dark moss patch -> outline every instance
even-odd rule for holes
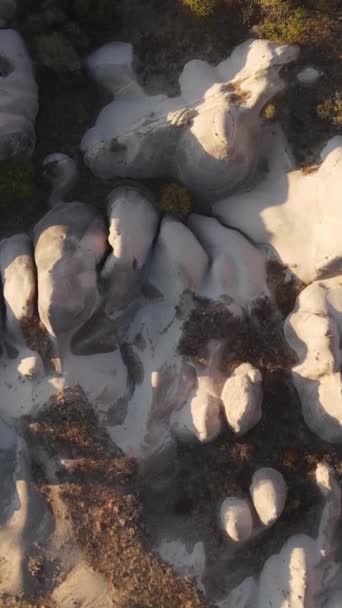
[[[34,162],[27,160],[12,160],[8,161],[0,161],[0,214],[1,236],[5,236],[25,229],[27,225],[37,220],[41,215],[45,207],[44,195],[41,189],[41,181],[37,172]]]

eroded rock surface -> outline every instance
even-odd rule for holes
[[[280,472],[268,467],[257,470],[253,476],[250,488],[250,492],[254,507],[262,524],[266,526],[270,526],[274,524],[281,515],[284,509],[287,495],[287,487],[284,478]]]
[[[256,425],[260,420],[262,413],[262,376],[259,370],[255,369],[249,364],[242,364],[235,369],[231,377],[225,382],[221,396],[227,421],[232,430],[239,435],[243,435]]]
[[[299,357],[298,364],[293,369],[293,378],[301,399],[305,419],[310,428],[322,438],[329,441],[342,443],[341,352],[342,312],[342,277],[339,275],[330,279],[314,282],[301,292],[297,300],[294,310],[287,319],[285,326],[285,334],[288,341]]]
[[[86,163],[95,174],[103,178],[118,177],[147,178],[167,175],[178,179],[199,195],[209,200],[214,200],[235,189],[253,175],[260,159],[260,143],[261,125],[259,113],[266,102],[285,86],[279,75],[280,68],[296,58],[298,49],[287,46],[278,46],[265,41],[249,40],[237,48],[229,58],[214,67],[203,61],[193,60],[186,64],[179,80],[181,95],[175,98],[169,98],[163,95],[147,96],[138,83],[132,67],[133,49],[128,43],[112,43],[96,51],[88,60],[88,67],[93,77],[113,94],[115,100],[102,110],[94,127],[89,130],[83,138],[81,146]]]
[[[341,178],[342,166],[342,137],[335,137],[326,145],[321,154],[322,163],[311,172],[294,171],[285,143],[273,141],[274,152],[270,157],[269,170],[264,180],[249,192],[232,196],[219,202],[214,205],[214,214],[225,224],[240,230],[255,242],[270,246],[270,257],[275,255],[300,279],[306,284],[318,279],[333,276],[341,272],[341,264],[342,256],[340,234],[340,203],[342,192]]]

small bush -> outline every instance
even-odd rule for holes
[[[160,207],[161,211],[173,214],[183,219],[187,217],[191,211],[192,205],[190,195],[186,189],[175,182],[168,184],[161,190]]]
[[[214,12],[217,2],[216,0],[181,0],[182,4],[187,7],[196,15],[202,17],[206,17],[210,15]]]
[[[327,121],[331,122],[335,126],[342,127],[342,92],[336,92],[335,95],[327,97],[317,106],[317,113],[320,118]]]
[[[275,119],[276,115],[276,109],[274,104],[270,103],[268,104],[267,104],[263,110],[262,114],[265,120],[269,121],[273,121]]]
[[[278,19],[269,18],[267,17],[262,21],[260,31],[265,38],[278,42],[284,42],[291,43],[300,42],[310,27],[310,21],[308,13],[304,8],[299,7],[292,11],[286,8],[286,13]]]

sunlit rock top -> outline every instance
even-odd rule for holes
[[[192,190],[208,200],[213,200],[230,192],[250,178],[254,173],[260,160],[262,145],[260,141],[260,111],[267,101],[285,86],[279,75],[280,68],[297,58],[297,48],[288,46],[279,46],[264,40],[249,40],[234,50],[230,57],[214,67],[202,60],[193,60],[186,64],[179,79],[180,95],[172,98],[162,95],[148,96],[138,83],[133,67],[133,53],[131,45],[124,43],[114,43],[106,45],[89,57],[88,66],[92,76],[113,94],[114,100],[100,112],[95,125],[85,135],[81,144],[85,162],[96,175],[104,178],[117,177],[145,178],[168,175],[178,179]]]

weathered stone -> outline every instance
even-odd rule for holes
[[[231,497],[224,500],[220,509],[220,522],[223,529],[226,533],[229,539],[237,543],[241,543],[248,540],[252,536],[253,528],[253,521],[251,509],[249,502],[247,500],[233,497]]]
[[[250,488],[250,492],[254,506],[261,522],[266,526],[270,526],[274,524],[281,515],[284,509],[287,495],[287,488],[286,483],[281,473],[271,468],[261,468],[254,473]]]

